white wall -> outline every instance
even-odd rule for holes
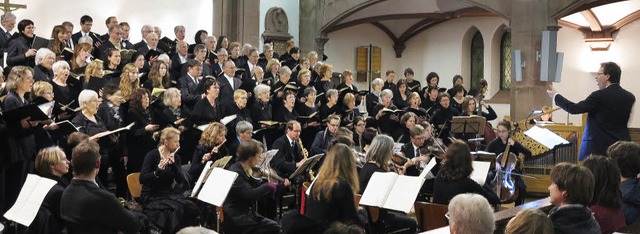
[[[264,39],[261,36],[265,29],[265,17],[268,10],[273,7],[279,7],[283,8],[287,16],[288,20],[289,30],[289,34],[292,36],[296,46],[300,45],[299,44],[299,40],[300,4],[298,0],[260,0],[260,19],[259,27],[260,43],[258,48],[262,51],[262,47]]]
[[[172,39],[175,38],[173,28],[180,23],[186,27],[186,40],[190,43],[194,43],[194,35],[198,30],[203,29],[211,33],[213,22],[213,0],[192,0],[187,3],[182,1],[168,0],[138,0],[134,1],[120,0],[111,0],[107,1],[99,0],[58,0],[54,1],[44,0],[12,0],[11,3],[27,5],[27,9],[21,9],[13,12],[17,17],[17,21],[27,18],[33,21],[36,27],[36,34],[41,37],[50,38],[53,26],[58,25],[65,21],[71,21],[74,25],[74,33],[80,30],[80,17],[85,14],[90,16],[94,19],[92,31],[101,34],[107,33],[107,29],[104,23],[107,17],[116,16],[120,22],[127,21],[131,27],[130,40],[135,43],[141,40],[140,28],[145,24],[149,24],[161,27],[163,35]]]

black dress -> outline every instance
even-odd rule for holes
[[[126,124],[134,123],[134,125],[128,132],[127,140],[128,156],[128,173],[140,172],[144,158],[147,153],[155,148],[156,148],[156,142],[153,138],[153,132],[146,131],[145,127],[150,124],[155,124],[154,118],[149,110],[141,110],[134,108],[130,108],[126,117]]]
[[[94,115],[96,122],[93,121],[87,118],[83,113],[78,113],[71,122],[75,126],[79,128],[79,132],[81,132],[90,136],[103,132],[108,131],[102,119],[98,115]],[[111,136],[101,137],[98,141],[100,148],[101,161],[100,162],[100,169],[98,173],[98,178],[100,179],[100,183],[104,186],[106,186],[108,182],[108,176],[107,172],[110,165],[109,154],[109,150],[113,142]]]
[[[443,170],[440,170],[434,182],[433,202],[439,204],[449,204],[450,200],[454,197],[459,194],[468,193],[473,193],[478,194],[484,196],[488,200],[490,204],[499,204],[499,199],[495,193],[489,190],[484,188],[473,180],[467,177],[451,181],[445,180],[443,174]]]
[[[320,126],[315,127],[306,125],[310,122],[314,122],[321,123],[317,113],[313,118],[305,119],[300,119],[302,130],[300,137],[302,141],[305,148],[309,149],[314,139],[316,133],[320,131]],[[316,106],[310,107],[304,103],[296,106],[297,113],[301,116],[309,116],[314,113],[315,113],[319,110]]]
[[[140,182],[142,186],[141,202],[143,211],[156,226],[162,229],[163,233],[175,233],[183,227],[191,226],[197,224],[196,218],[198,213],[198,209],[195,203],[185,198],[182,194],[184,191],[178,188],[174,189],[172,185],[176,183],[180,185],[187,183],[182,171],[180,157],[176,155],[174,163],[166,165],[164,169],[158,168],[161,156],[158,149],[154,149],[147,153],[144,159],[140,173]]]
[[[231,233],[280,233],[280,225],[276,222],[262,216],[256,212],[256,201],[271,196],[275,191],[266,184],[260,185],[256,180],[249,176],[242,166],[241,162],[237,162],[230,166],[229,170],[238,173],[238,176],[234,182],[225,201],[223,208],[225,215],[225,220],[224,224],[226,230]]]
[[[69,183],[64,178],[55,176],[42,176],[46,178],[51,179],[57,182],[46,195],[33,222],[29,227],[28,232],[29,234],[44,233],[67,233],[61,217],[60,208],[60,204],[63,192]]]
[[[308,197],[307,195],[305,210],[305,215],[310,217],[327,225],[329,225],[337,221],[341,222],[348,225],[355,224],[364,228],[364,223],[360,219],[356,210],[356,207],[354,199],[354,192],[346,180],[339,178],[331,193],[331,200],[322,199],[317,201],[316,197],[317,191],[313,186]]]

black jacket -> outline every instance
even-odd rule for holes
[[[554,232],[557,234],[571,233],[592,234],[600,233],[600,227],[589,208],[579,204],[569,204],[561,207],[560,208],[556,207],[551,210],[548,215],[552,222],[554,227]]]

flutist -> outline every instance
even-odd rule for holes
[[[308,152],[300,147],[298,140],[301,130],[301,126],[299,122],[293,120],[286,123],[286,134],[275,141],[271,149],[277,149],[278,151],[270,163],[270,166],[275,169],[278,175],[283,178],[288,178],[299,167],[306,161],[305,155],[308,155]],[[301,175],[293,179],[293,184],[301,184],[304,180],[304,176]]]

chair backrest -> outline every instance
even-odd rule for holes
[[[141,194],[141,190],[142,190],[141,184],[139,180],[140,173],[138,172],[136,173],[132,173],[127,176],[127,183],[130,193],[133,198],[139,198]]]
[[[424,202],[415,202],[414,206],[415,208],[415,212],[419,227],[423,231],[427,231],[447,226],[449,225],[445,215],[448,211],[448,206],[439,204]]]

